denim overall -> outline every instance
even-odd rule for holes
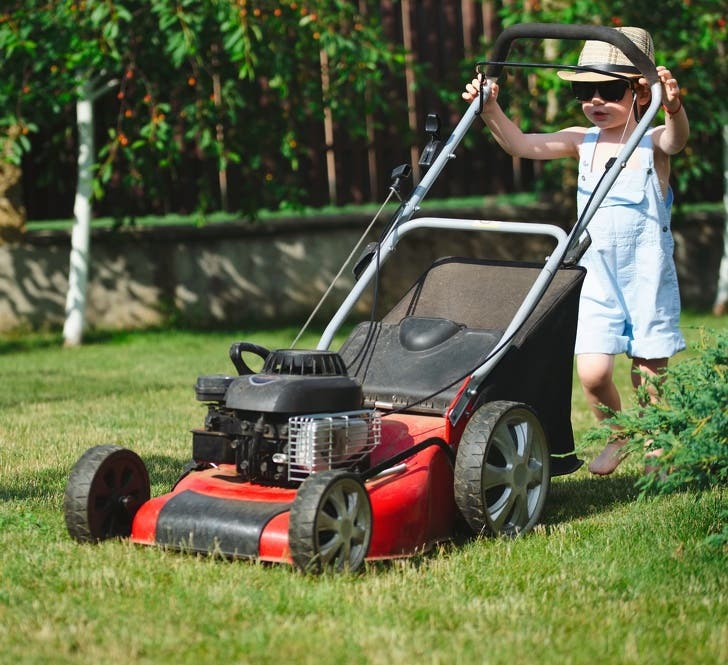
[[[588,270],[581,293],[575,353],[621,354],[647,359],[668,358],[686,347],[679,328],[680,306],[677,276],[673,257],[674,243],[670,228],[670,212],[673,196],[671,188],[665,202],[655,168],[651,130],[644,135],[635,152],[640,167],[623,169],[587,228],[593,242],[579,263]],[[602,174],[591,169],[599,132],[599,128],[590,128],[580,147],[577,205],[580,215]]]

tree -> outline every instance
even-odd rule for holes
[[[8,126],[26,129],[33,126],[28,120],[49,111],[58,111],[75,97],[77,113],[79,167],[72,239],[64,337],[66,344],[80,344],[84,317],[89,248],[91,187],[95,157],[93,138],[93,102],[100,92],[114,83],[98,85],[96,76],[102,78],[107,68],[116,69],[121,59],[121,52],[117,42],[121,24],[132,18],[124,8],[108,3],[97,3],[86,11],[79,5],[66,2],[46,3],[32,2],[30,8],[26,2],[15,4],[2,18],[0,37],[8,49],[12,66],[5,66],[9,74],[2,91],[5,99],[15,96],[14,113],[4,120]],[[19,142],[16,147],[22,150],[26,145]]]
[[[295,174],[305,154],[300,134],[327,109],[336,121],[343,122],[362,114],[362,99],[373,108],[384,103],[378,91],[384,74],[402,55],[382,41],[375,16],[363,19],[355,4],[340,0],[272,3],[243,0],[16,0],[0,13],[0,44],[6,51],[0,90],[0,107],[10,110],[0,126],[20,126],[23,138],[49,113],[69,115],[74,105],[78,113],[79,170],[67,306],[66,344],[80,344],[89,256],[89,186],[93,178],[95,197],[102,197],[112,185],[136,189],[149,199],[159,198],[163,207],[183,154],[196,153],[204,169],[198,185],[199,209],[217,209],[228,199],[225,174],[232,163],[242,172],[245,186],[238,199],[242,208],[251,215],[264,206],[277,207],[296,202],[302,196]],[[106,129],[107,138],[96,157],[93,144],[93,102],[100,92],[117,85],[118,112]],[[325,96],[321,87],[321,73],[307,63],[320,61],[321,54],[338,65],[328,69]],[[280,154],[288,163],[287,174],[272,168],[266,156]],[[13,157],[29,147],[29,140],[18,140],[12,147]],[[206,176],[211,165],[215,175],[214,186]]]
[[[19,241],[24,231],[25,219],[25,209],[23,203],[20,184],[22,172],[15,153],[15,146],[23,130],[17,125],[13,125],[7,128],[0,147],[0,243]]]

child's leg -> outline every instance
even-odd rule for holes
[[[658,376],[664,375],[668,362],[668,358],[648,359],[634,357],[632,361],[632,368],[631,372],[632,384],[635,390],[645,383],[648,378]],[[650,397],[650,401],[654,403],[658,399],[653,385],[649,385],[648,389]],[[646,457],[657,457],[662,453],[662,449],[655,449],[646,453]],[[647,469],[652,469],[648,463]]]
[[[599,422],[610,416],[599,407],[605,406],[612,411],[618,411],[622,408],[619,394],[613,380],[614,362],[614,355],[589,353],[577,355],[577,370],[587,401]],[[598,475],[607,475],[613,472],[622,460],[620,449],[624,444],[622,440],[608,443],[598,457],[593,460],[588,467],[591,472]]]
[[[632,369],[631,373],[632,385],[636,389],[645,383],[647,378],[664,374],[668,364],[668,358],[646,359],[635,357],[632,361]],[[653,390],[650,388],[651,401],[655,402],[656,396]]]
[[[614,362],[614,356],[609,354],[588,353],[577,355],[576,361],[578,375],[588,403],[599,422],[609,416],[599,406],[603,405],[614,411],[620,410],[621,402],[616,386],[613,381]]]

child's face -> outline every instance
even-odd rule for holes
[[[600,92],[598,83],[590,99],[582,100],[582,109],[585,115],[593,124],[601,129],[607,129],[615,127],[623,127],[633,119],[634,115],[632,111],[633,105],[636,101],[636,94],[631,86],[627,86],[622,96],[618,101],[610,101],[606,98],[611,96]]]

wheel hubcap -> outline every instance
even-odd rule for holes
[[[356,568],[360,563],[359,559],[365,557],[364,545],[366,541],[366,535],[371,525],[371,515],[368,509],[368,505],[360,496],[361,490],[358,485],[342,482],[331,487],[322,504],[322,509],[317,521],[316,532],[320,557],[324,566],[331,566],[337,569]]]
[[[546,452],[545,445],[527,417],[515,416],[503,420],[494,431],[484,470],[483,488],[487,514],[496,532],[515,535],[525,527],[533,515],[538,505],[543,489],[543,463]]]

